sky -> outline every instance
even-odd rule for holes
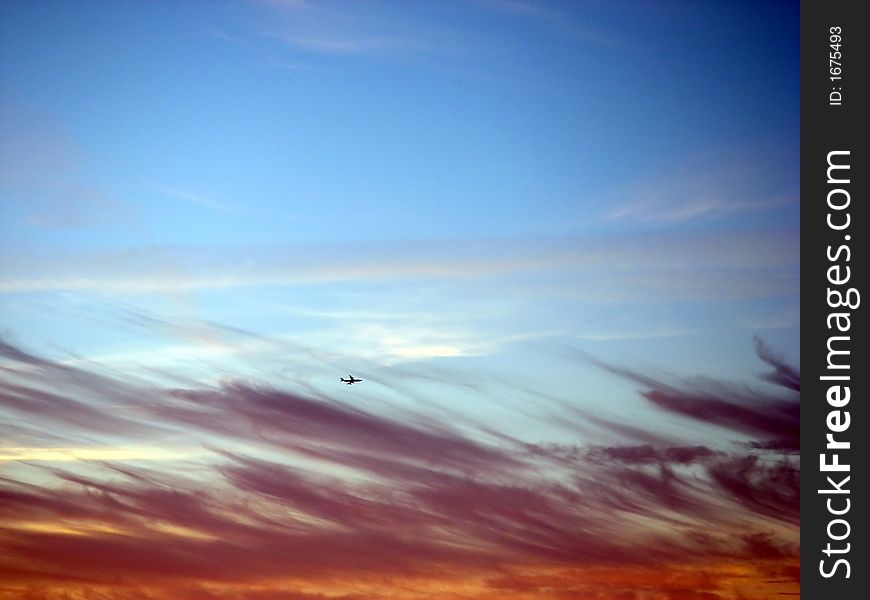
[[[451,0],[420,2],[281,0],[15,2],[0,4],[0,530],[0,598],[260,600],[518,598],[629,600],[753,600],[798,593],[799,211],[798,2],[756,2]],[[364,381],[349,387],[338,381],[351,373]]]

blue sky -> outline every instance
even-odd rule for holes
[[[796,12],[788,4],[699,5],[695,3],[527,3],[483,1],[415,3],[224,2],[8,3],[2,21],[3,164],[2,199],[3,305],[7,332],[33,344],[93,356],[160,355],[163,342],[117,325],[119,309],[191,324],[208,321],[288,338],[349,358],[347,368],[472,356],[502,374],[548,341],[573,344],[617,361],[643,361],[661,368],[738,376],[752,369],[751,336],[760,334],[792,361],[798,361],[798,77]],[[544,365],[543,383],[564,380]]]
[[[741,362],[753,334],[762,333],[794,360],[797,352],[797,17],[787,5],[699,6],[691,3],[537,4],[483,2],[379,3],[236,2],[181,6],[177,3],[14,3],[4,7],[2,65],[4,151],[2,245],[7,274],[3,297],[13,334],[91,354],[132,344],[111,327],[100,337],[61,316],[44,332],[45,305],[127,304],[188,320],[209,319],[270,334],[321,335],[325,343],[381,361],[495,353],[507,344],[546,337],[565,338],[616,357],[654,354],[685,368]]]
[[[777,194],[794,195],[797,134],[797,72],[792,21],[771,13],[776,28],[759,28],[763,16],[748,4],[743,12],[678,4],[608,6],[597,3],[529,7],[497,2],[378,4],[341,5],[272,2],[196,4],[122,2],[67,5],[18,3],[5,9],[3,82],[11,119],[27,119],[64,152],[70,184],[88,185],[104,197],[77,217],[86,220],[115,207],[117,226],[133,220],[139,232],[89,231],[81,242],[115,244],[132,238],[157,243],[197,243],[460,237],[533,233],[593,233],[620,227],[599,218],[636,187],[677,184],[660,178],[697,179],[687,185],[735,183],[720,171],[757,168],[751,189],[719,190],[721,203],[771,203]],[[366,227],[337,227],[336,219],[364,215]],[[771,223],[771,215],[753,214],[752,224]],[[748,220],[732,213],[728,225],[746,225]]]

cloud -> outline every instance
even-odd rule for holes
[[[298,51],[331,56],[382,56],[423,54],[457,59],[467,63],[479,55],[492,52],[492,40],[482,39],[478,32],[455,20],[450,10],[435,14],[424,27],[398,13],[385,15],[373,4],[350,5],[326,1],[314,2],[289,0],[260,2],[269,15],[270,25],[262,27],[264,36],[276,40]],[[590,27],[588,21],[581,23],[571,16],[544,4],[519,0],[478,0],[474,3],[481,9],[484,18],[512,17],[527,20],[547,28],[548,34],[577,40],[583,43],[612,48],[626,45],[624,40],[614,32]]]
[[[0,448],[0,462],[21,461],[71,462],[76,461],[129,461],[176,460],[193,456],[202,451],[198,448],[174,450],[165,448],[141,446],[142,447],[113,447],[109,448],[89,447],[8,447]]]
[[[172,186],[160,185],[153,188],[158,192],[164,195],[181,200],[185,202],[203,207],[220,212],[229,212],[229,209],[225,206],[212,200],[205,198],[201,196]]]
[[[476,0],[477,3],[493,10],[503,12],[520,15],[538,17],[553,16],[553,13],[545,6],[539,3],[526,2],[519,0]]]
[[[635,331],[627,330],[596,333],[586,333],[577,335],[577,339],[596,341],[631,340],[646,339],[669,338],[690,336],[700,333],[698,330],[683,328],[662,328],[651,330],[641,330]]]
[[[400,54],[431,51],[429,44],[423,40],[427,32],[418,28],[412,31],[413,23],[397,21],[393,18],[385,16],[374,10],[358,11],[358,7],[321,2],[292,2],[260,2],[268,17],[260,27],[259,35],[263,38],[276,41],[299,52],[332,56],[381,55]]]
[[[735,201],[706,193],[686,191],[684,200],[667,204],[660,201],[658,195],[648,196],[632,204],[624,205],[608,214],[607,218],[617,220],[635,220],[649,222],[660,222],[666,224],[675,224],[694,220],[713,219],[748,212],[761,212],[796,204],[796,199],[787,197],[777,197],[754,201]]]
[[[341,55],[392,51],[399,50],[419,50],[425,48],[409,38],[377,36],[356,34],[352,35],[340,35],[300,36],[281,34],[274,34],[275,38],[283,42],[309,52]]]
[[[347,407],[335,401],[309,398],[297,394],[232,382],[215,391],[172,390],[168,392],[170,401],[152,409],[156,415],[170,421],[180,422],[190,427],[201,427],[219,432],[258,439],[277,446],[290,449],[311,444],[381,455],[401,455],[433,465],[458,469],[476,469],[485,464],[490,469],[518,468],[520,463],[493,449],[464,437],[449,427],[434,421],[422,421],[412,424],[376,416],[360,409]]]
[[[450,282],[471,289],[482,281],[542,294],[550,289],[596,299],[626,302],[640,298],[694,300],[700,299],[790,297],[798,295],[798,236],[765,230],[761,232],[673,236],[627,236],[604,239],[575,237],[483,240],[343,244],[308,247],[290,245],[240,248],[179,246],[137,248],[111,252],[56,256],[44,252],[10,257],[0,275],[0,292],[77,291],[107,294],[158,294],[202,290],[218,290],[299,285],[326,285],[341,282],[391,282],[414,281]],[[596,285],[575,285],[594,278]]]
[[[82,432],[98,432],[132,437],[165,434],[169,431],[158,424],[143,423],[137,414],[138,404],[152,395],[152,391],[142,387],[134,380],[121,381],[89,371],[72,367],[38,357],[21,350],[0,337],[0,407],[16,419],[29,423],[44,424],[50,429],[58,426]]]
[[[774,371],[765,375],[764,378],[773,383],[798,392],[800,391],[800,372],[792,366],[785,363],[782,358],[777,355],[764,343],[762,339],[756,336],[754,340],[757,355],[766,363],[774,368]]]
[[[795,524],[799,524],[800,492],[800,483],[799,470],[793,461],[786,459],[771,461],[753,455],[749,455],[718,462],[709,468],[710,475],[717,484],[734,498],[756,513]]]
[[[705,446],[656,446],[649,444],[643,445],[608,447],[592,447],[587,456],[592,462],[615,462],[627,464],[667,464],[671,463],[688,464],[709,459],[722,453],[716,452]]]
[[[580,352],[575,355],[586,359],[617,375],[644,387],[642,394],[651,404],[661,410],[698,422],[741,434],[755,436],[757,447],[800,449],[800,378],[798,370],[785,364],[771,352],[759,338],[755,338],[756,353],[764,362],[774,367],[774,371],[762,377],[781,389],[771,389],[732,385],[701,378],[670,383],[627,368],[610,365]]]
[[[661,409],[705,423],[713,424],[737,432],[759,435],[778,440],[790,440],[797,448],[799,443],[799,407],[796,402],[762,398],[751,406],[723,399],[725,395],[713,390],[685,391],[667,388],[650,390],[643,393],[647,399]]]
[[[0,189],[5,192],[6,200],[15,210],[18,223],[45,228],[64,228],[87,227],[129,219],[129,207],[98,185],[93,184],[88,177],[86,166],[86,156],[62,123],[53,115],[8,98],[0,98]]]
[[[791,193],[783,193],[779,187],[774,193],[769,182],[775,180],[789,181],[788,170],[796,168],[774,160],[769,156],[782,154],[781,150],[766,148],[749,148],[744,150],[745,155],[734,158],[721,158],[714,164],[700,160],[689,160],[672,168],[664,176],[644,181],[624,190],[609,201],[615,207],[605,213],[605,220],[624,221],[655,225],[674,225],[694,221],[716,220],[734,216],[769,212],[788,207],[796,207],[798,203],[798,191],[795,187]]]
[[[440,320],[433,314],[423,316],[418,323],[400,322],[388,316],[361,317],[339,325],[330,322],[329,327],[308,332],[304,337],[307,342],[318,347],[334,347],[358,358],[373,360],[388,365],[440,357],[454,357],[483,355],[491,352],[499,346],[528,337],[523,335],[505,336],[479,331],[463,322],[461,317]]]
[[[104,454],[69,445],[76,462],[51,460],[57,447],[30,448],[0,482],[0,551],[6,559],[0,570],[7,588],[22,596],[73,590],[90,597],[100,589],[107,599],[119,599],[132,590],[149,599],[207,592],[217,598],[245,598],[252,589],[277,597],[323,593],[330,597],[414,597],[459,589],[469,597],[502,597],[506,590],[554,599],[571,593],[604,598],[624,592],[652,600],[651,590],[687,598],[715,592],[720,600],[738,600],[741,589],[788,590],[798,585],[793,574],[769,583],[771,572],[783,573],[797,563],[798,463],[787,454],[730,446],[682,446],[642,425],[606,426],[606,419],[590,419],[588,430],[606,429],[608,443],[594,442],[573,448],[535,444],[480,427],[456,414],[449,423],[417,410],[373,411],[324,394],[314,396],[239,379],[170,389],[109,376],[44,359],[4,341],[0,385],[42,389],[53,398],[47,405],[32,399],[29,423],[63,423],[99,440],[126,432],[144,434],[160,448],[158,431],[184,432],[184,448],[198,447],[196,454],[145,462],[116,443]],[[677,389],[641,374],[609,367],[610,371],[677,397],[675,404],[651,402],[661,413],[710,424],[733,433],[787,434],[790,421],[757,424],[757,415],[718,410],[716,401],[744,407],[758,400],[740,388],[717,387],[723,397],[698,399],[707,410],[685,410]],[[739,565],[747,580],[735,583],[725,565]],[[137,405],[137,429],[123,413],[133,401]],[[21,411],[6,395],[0,411]],[[784,369],[765,349],[765,360]]]

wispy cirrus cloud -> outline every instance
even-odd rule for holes
[[[706,185],[698,184],[696,191],[686,190],[684,194],[680,193],[677,198],[671,197],[666,201],[662,201],[660,194],[648,195],[618,208],[607,214],[607,219],[620,220],[632,220],[644,222],[657,222],[665,224],[676,224],[694,220],[712,219],[749,212],[762,212],[795,204],[797,200],[793,197],[776,197],[759,200],[741,201],[721,196],[710,190]]]
[[[688,297],[767,297],[797,293],[798,236],[775,231],[720,234],[672,236],[638,235],[603,239],[582,237],[538,239],[467,240],[462,242],[398,242],[387,244],[324,244],[313,248],[292,245],[242,248],[179,246],[147,247],[110,252],[60,256],[43,253],[11,257],[0,275],[0,292],[74,290],[120,294],[171,293],[180,291],[363,281],[444,280],[466,282],[487,278],[533,278],[536,289],[547,289],[541,278],[556,276],[556,281],[595,278],[597,285],[575,288],[602,298],[672,296],[682,300]]]
[[[305,53],[338,56],[367,55],[385,55],[395,53],[431,51],[432,47],[425,41],[419,28],[412,29],[411,24],[399,22],[392,18],[387,18],[376,10],[358,10],[359,6],[338,5],[328,2],[278,2],[258,2],[269,14],[268,22],[261,25],[259,32],[260,37],[278,42],[288,47]]]
[[[384,57],[407,56],[443,57],[464,62],[474,61],[479,54],[497,52],[492,40],[480,36],[480,32],[451,21],[449,13],[434,17],[424,26],[407,15],[383,13],[376,4],[363,3],[354,5],[325,1],[256,2],[269,16],[268,22],[260,25],[256,34],[261,38],[275,41],[295,52],[326,57]],[[575,19],[551,6],[540,3],[511,0],[479,0],[469,3],[469,8],[479,9],[485,18],[514,18],[535,23],[548,28],[552,35],[572,38],[591,45],[610,47],[623,46],[625,41],[616,31],[590,27],[588,23],[577,23]]]
[[[202,452],[199,448],[175,450],[151,446],[129,447],[6,447],[0,448],[0,462],[20,461],[65,462],[88,461],[134,461],[177,460],[190,457]]]
[[[138,395],[140,427],[156,440],[166,430],[185,432],[185,444],[199,440],[203,453],[174,460],[173,470],[137,461],[145,456],[89,456],[84,450],[68,451],[91,466],[46,458],[36,466],[24,456],[11,477],[0,478],[0,547],[6,559],[0,569],[10,593],[34,593],[60,585],[79,594],[117,584],[155,599],[208,587],[217,598],[242,598],[252,588],[290,594],[329,590],[333,596],[384,594],[407,599],[448,586],[484,597],[510,592],[548,599],[579,591],[592,596],[627,590],[644,599],[652,572],[673,580],[673,598],[705,592],[736,600],[748,584],[776,593],[796,587],[798,491],[798,460],[786,452],[731,445],[682,445],[665,437],[611,428],[608,442],[565,447],[533,444],[458,421],[449,423],[426,413],[405,410],[401,416],[356,406],[331,394],[309,395],[240,379],[168,389],[56,363],[4,342],[0,412],[21,414],[8,390],[46,388],[59,400],[70,402],[81,390],[83,412],[56,411],[59,401],[28,407],[27,422],[63,422],[99,438],[108,423],[134,431],[114,413]],[[782,391],[757,396],[737,387],[707,383],[708,394],[696,394],[688,411],[681,389],[641,373],[606,365],[611,372],[635,382],[657,411],[691,422],[704,422],[737,436],[752,434],[760,441],[792,436],[789,408],[777,422],[758,418],[760,403],[792,402],[797,373],[760,344],[759,353],[777,374],[768,381]],[[723,565],[741,565],[743,580],[735,581]],[[704,573],[703,581],[685,577],[687,572]],[[669,394],[665,403],[653,391]]]
[[[651,225],[675,225],[696,221],[710,221],[740,215],[762,214],[797,205],[799,201],[798,191],[793,184],[773,188],[764,182],[768,180],[786,180],[790,167],[776,162],[768,157],[764,148],[745,149],[745,157],[721,159],[711,166],[702,160],[690,160],[667,171],[665,175],[637,183],[616,194],[608,202],[613,206],[604,213],[604,220]],[[794,188],[791,194],[783,192],[782,188]]]
[[[4,193],[18,224],[43,228],[70,228],[87,227],[129,219],[131,208],[89,177],[86,168],[87,156],[60,119],[54,115],[7,97],[0,97],[0,190]]]
[[[800,450],[800,372],[786,363],[769,349],[759,338],[754,338],[757,356],[773,370],[763,375],[763,379],[777,386],[773,388],[738,386],[704,378],[680,379],[671,382],[630,369],[608,364],[579,351],[574,354],[579,358],[588,360],[617,375],[642,386],[642,396],[658,409],[704,424],[757,438],[753,443],[758,447],[770,446],[791,451]]]
[[[230,212],[230,209],[222,204],[194,193],[173,186],[163,185],[158,185],[153,188],[158,192],[167,196],[216,211],[223,212]]]
[[[311,34],[307,35],[297,35],[285,33],[273,33],[270,37],[284,43],[308,52],[338,55],[350,55],[368,53],[381,53],[391,51],[400,51],[423,50],[427,48],[420,43],[408,38],[368,35],[356,33],[352,35],[321,32],[320,35]]]

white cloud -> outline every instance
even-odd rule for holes
[[[0,274],[0,292],[51,291],[85,291],[110,294],[148,294],[258,287],[273,287],[335,283],[415,280],[479,282],[483,280],[517,281],[554,276],[627,291],[644,289],[686,291],[720,290],[733,296],[760,286],[771,291],[797,271],[799,255],[798,236],[776,232],[753,232],[690,236],[631,236],[600,238],[524,239],[438,243],[410,243],[230,248],[184,247],[151,247],[119,252],[53,256],[41,254],[9,256]]]
[[[611,201],[613,207],[604,213],[605,220],[629,221],[642,223],[672,225],[697,220],[710,220],[748,213],[760,213],[790,206],[796,207],[798,202],[796,171],[791,185],[787,185],[789,168],[783,163],[768,157],[758,157],[762,150],[755,149],[738,158],[722,159],[711,165],[699,160],[690,160],[677,165],[664,175],[637,182],[617,193]],[[770,186],[775,181],[783,185],[792,192],[782,192],[783,187]]]
[[[169,449],[164,447],[146,446],[116,446],[111,448],[105,447],[6,447],[0,448],[0,463],[14,461],[64,462],[83,461],[154,461],[187,459],[197,456],[203,456],[209,453],[202,448],[189,448]]]
[[[209,199],[193,193],[178,188],[173,186],[159,185],[154,187],[155,191],[167,196],[217,211],[223,212],[227,212],[228,208],[221,204]]]

